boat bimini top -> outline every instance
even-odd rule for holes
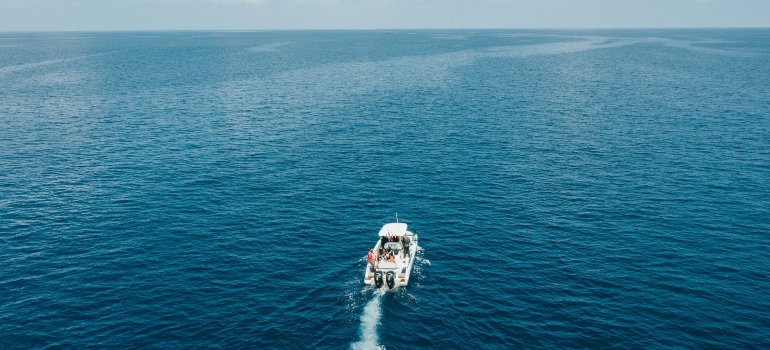
[[[406,235],[407,229],[407,224],[403,223],[389,223],[385,224],[379,232],[379,237],[386,237],[395,236],[400,237]]]

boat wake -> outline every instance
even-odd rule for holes
[[[366,305],[361,316],[360,333],[361,338],[358,342],[351,344],[351,350],[385,350],[384,346],[378,344],[378,340],[377,327],[380,322],[381,308],[381,301],[382,297],[387,291],[386,287],[376,290],[372,298]]]

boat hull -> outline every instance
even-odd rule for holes
[[[376,268],[376,271],[381,273],[383,277],[388,275],[389,272],[393,272],[394,280],[391,288],[408,285],[415,261],[418,248],[417,235],[408,231],[403,234],[409,237],[408,250],[409,254],[404,254],[403,243],[396,242],[402,249],[398,250],[394,255],[394,262],[389,262],[384,260],[376,259],[374,263],[367,263],[364,279],[364,284],[376,286],[375,279],[375,273],[371,268],[373,264]],[[381,248],[381,242],[379,239],[372,250],[376,253],[379,253]],[[393,242],[387,242],[385,245],[395,243]],[[382,284],[387,286],[387,283]]]

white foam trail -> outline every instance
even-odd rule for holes
[[[358,342],[351,344],[351,349],[356,350],[384,350],[385,347],[377,344],[378,342],[377,326],[379,323],[381,311],[380,308],[381,298],[386,292],[385,288],[380,288],[375,292],[373,297],[364,308],[363,313],[360,319],[361,321],[360,329],[361,337]]]

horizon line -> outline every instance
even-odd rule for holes
[[[298,31],[369,31],[386,30],[390,31],[413,30],[455,30],[459,31],[470,30],[535,30],[539,31],[560,30],[568,30],[572,31],[587,30],[692,30],[715,29],[729,30],[732,29],[770,29],[770,26],[739,26],[687,27],[684,26],[680,27],[485,27],[462,27],[458,28],[448,27],[424,27],[402,28],[390,28],[386,27],[380,28],[294,28],[240,29],[72,29],[50,30],[0,30],[0,34],[11,33],[88,33],[111,32],[115,33],[120,32],[255,32]]]

